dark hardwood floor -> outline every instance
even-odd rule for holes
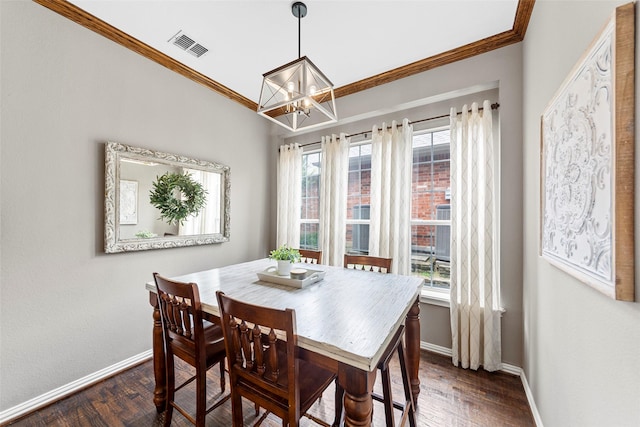
[[[419,426],[480,426],[484,427],[513,426],[522,427],[535,425],[521,381],[518,377],[504,373],[492,373],[459,369],[453,366],[450,358],[422,350],[420,368],[421,390],[418,402],[417,420]],[[152,363],[148,361],[15,421],[9,425],[18,427],[37,426],[100,426],[111,427],[120,426],[135,427],[162,426],[163,414],[158,414],[152,402],[154,385]],[[327,421],[333,420],[334,407],[332,386],[310,411],[312,415]],[[231,426],[231,403],[228,401],[207,416],[207,426]],[[209,371],[208,393],[211,403],[221,396],[216,368]],[[392,368],[394,396],[400,398],[402,391],[397,362]],[[374,401],[374,427],[385,426],[383,407]],[[252,403],[244,402],[245,425],[250,426],[255,420]],[[174,410],[172,426],[191,426],[189,422]],[[277,417],[270,415],[261,425],[269,427],[283,425]],[[192,399],[194,389],[187,388],[181,392],[182,402]],[[189,372],[190,366],[177,362],[182,377]],[[301,421],[300,426],[318,425],[306,418]]]

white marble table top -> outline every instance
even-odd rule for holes
[[[221,290],[231,297],[248,303],[282,309],[291,307],[296,313],[298,343],[300,347],[367,371],[373,371],[388,342],[405,319],[408,312],[419,294],[423,280],[417,277],[361,271],[323,265],[296,265],[302,268],[311,268],[326,271],[324,279],[301,289],[258,280],[257,273],[275,264],[271,259],[262,259],[254,261],[179,276],[172,279],[184,282],[195,282],[198,286],[204,312],[218,316],[219,312],[215,295],[216,291]],[[146,289],[156,293],[155,285],[152,280],[146,284]]]

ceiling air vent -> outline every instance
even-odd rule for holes
[[[201,45],[197,43],[188,49],[189,53],[190,53],[197,57],[199,57],[206,53],[208,49]]]
[[[195,41],[190,37],[186,35],[180,31],[170,39],[168,41],[172,43],[176,46],[183,50],[187,51],[191,54],[197,57],[200,57],[206,53],[209,50],[203,46]]]
[[[195,41],[183,34],[178,36],[174,38],[173,44],[179,47],[184,50],[188,49],[189,48],[196,43],[195,42]]]

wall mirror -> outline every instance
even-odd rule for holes
[[[229,240],[230,193],[230,167],[218,163],[135,147],[114,142],[107,142],[105,152],[105,252],[110,253],[191,246],[225,242]]]

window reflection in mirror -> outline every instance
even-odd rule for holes
[[[181,173],[187,173],[197,182],[201,184],[207,193],[206,198],[206,203],[204,207],[197,216],[189,216],[182,225],[179,226],[178,234],[183,235],[191,235],[220,233],[221,216],[220,207],[221,209],[220,186],[221,182],[220,178],[221,174],[185,168]]]

